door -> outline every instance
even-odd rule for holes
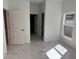
[[[6,42],[8,46],[8,38],[9,40],[8,35],[8,24],[7,19],[8,21],[7,16],[7,12],[4,8],[3,10],[4,20],[5,30]]]
[[[25,42],[25,33],[24,35],[25,31],[24,33],[25,29],[25,24],[26,16],[26,12],[23,11],[11,10],[9,13],[10,24],[11,36],[10,44],[24,44]]]

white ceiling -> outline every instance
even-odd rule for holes
[[[30,0],[32,4],[33,3],[39,3],[37,4],[44,2],[44,0]]]

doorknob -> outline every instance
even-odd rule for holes
[[[24,29],[20,30],[23,31],[24,31]]]

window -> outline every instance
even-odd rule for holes
[[[63,26],[64,24],[63,29],[63,35],[67,38],[72,38],[72,34],[74,25],[75,13],[73,12],[68,12],[70,13],[65,13],[64,16],[64,21]]]

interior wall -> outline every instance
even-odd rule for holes
[[[63,3],[62,16],[62,27],[63,25],[63,17],[64,13],[71,12],[76,12],[76,0],[64,0]],[[66,43],[70,46],[74,48],[76,48],[76,24],[73,29],[72,40],[69,40],[64,37],[61,35],[61,40]],[[76,18],[75,21],[76,23]],[[62,28],[61,27],[61,29],[62,29]],[[62,31],[61,32],[62,34]]]
[[[8,9],[8,0],[3,0],[3,8]]]
[[[40,10],[39,4],[34,3],[30,3],[30,13],[33,14],[39,14]]]
[[[52,41],[59,40],[60,32],[61,21],[61,17],[62,5],[62,1],[52,0],[46,0],[46,4],[44,5],[46,5],[45,10],[45,22],[44,26],[45,24],[44,33],[44,40],[47,41]]]
[[[7,52],[7,48],[6,41],[5,31],[5,28],[3,28],[3,56],[4,58]],[[4,27],[4,26],[3,25],[3,27]]]
[[[16,33],[19,33],[22,34],[22,36],[24,36],[24,39],[23,40],[24,43],[30,43],[30,0],[9,0],[8,2],[9,2],[8,5],[9,6],[9,21],[10,21],[10,30],[11,30],[11,34],[13,35],[11,37],[15,37],[13,33],[16,32]],[[21,25],[18,25],[19,27],[18,28],[14,28],[12,25],[15,25],[16,22],[16,20],[14,24],[13,19],[17,18],[16,19],[19,19],[17,21],[19,24],[21,24]],[[12,42],[12,40],[13,38],[9,41],[10,44],[13,44],[14,42]],[[24,29],[24,32],[21,32],[22,28]],[[17,12],[17,13],[12,13],[12,12]],[[18,31],[12,29],[17,29]],[[17,39],[19,36],[16,37]],[[15,27],[17,27],[17,25]],[[20,31],[20,32],[17,32]],[[16,34],[19,35],[19,34]],[[11,14],[12,13],[12,14]],[[14,14],[15,14],[15,15]],[[22,15],[22,16],[21,15]],[[17,17],[16,16],[17,16]],[[15,18],[14,18],[15,17]],[[22,21],[22,22],[21,21]],[[24,22],[24,23],[23,23]],[[16,39],[15,39],[16,40]],[[18,40],[19,40],[19,39]],[[16,42],[16,41],[15,41]],[[19,41],[18,41],[19,42]],[[25,42],[24,42],[25,41]],[[17,44],[17,43],[16,43]]]
[[[42,2],[40,6],[41,6],[41,13],[45,13],[45,2],[46,1]]]

